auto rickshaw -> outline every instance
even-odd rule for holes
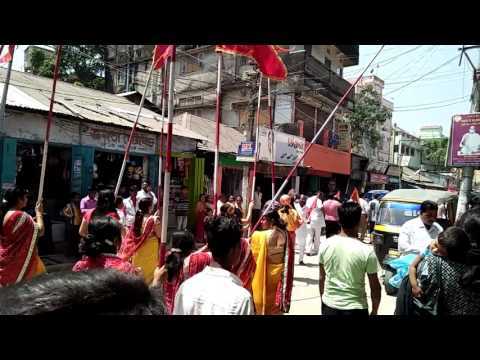
[[[454,224],[458,198],[456,194],[446,191],[422,189],[398,189],[389,193],[382,198],[377,215],[375,227],[371,235],[372,242],[377,257],[382,267],[385,271],[384,283],[387,294],[392,295],[396,293],[396,289],[392,289],[389,285],[389,279],[394,275],[395,271],[387,265],[390,261],[397,258],[401,255],[398,250],[398,239],[401,227],[406,222],[419,216],[421,203],[427,200],[433,201],[438,204],[442,203],[446,203],[446,219],[437,219],[437,222],[445,229]]]

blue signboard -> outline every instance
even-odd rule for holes
[[[252,141],[248,141],[244,142],[241,142],[238,149],[238,156],[245,157],[250,157],[254,156],[255,147],[255,143]]]

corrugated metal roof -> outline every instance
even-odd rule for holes
[[[435,190],[425,189],[397,189],[386,194],[382,199],[383,200],[393,201],[398,200],[410,202],[420,203],[427,200],[430,200],[438,203],[439,201],[444,200],[448,200],[457,198],[458,196],[450,192],[446,191]]]
[[[199,150],[211,151],[215,151],[215,132],[216,126],[215,122],[189,113],[184,113],[174,118],[174,123],[179,124],[209,139],[206,143],[198,144]],[[219,151],[222,153],[231,153],[236,154],[238,150],[238,147],[242,141],[245,141],[245,136],[238,131],[221,123],[220,128],[220,147]]]
[[[105,124],[131,128],[135,120],[138,109],[138,105],[124,98],[105,92],[71,84],[58,80],[57,85],[53,110],[55,114],[69,116]],[[48,111],[53,79],[42,77],[27,73],[12,71],[7,99],[7,105],[22,108],[40,111]],[[154,112],[144,108],[139,119],[139,129],[159,133],[161,132],[161,117]],[[204,141],[209,140],[196,132],[188,129],[178,124],[174,124],[173,129],[173,135]],[[5,80],[6,69],[0,68],[0,84],[2,91]],[[164,133],[168,129],[165,124]]]

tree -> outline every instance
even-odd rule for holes
[[[352,112],[346,116],[346,121],[350,126],[350,130],[352,145],[354,148],[364,143],[368,145],[372,148],[376,147],[380,139],[380,135],[377,129],[377,124],[383,124],[386,120],[391,119],[392,114],[390,110],[383,106],[381,96],[374,90],[373,86],[369,85],[362,89],[356,98],[354,108]]]
[[[440,139],[430,139],[422,141],[423,152],[423,156],[428,160],[438,167],[443,168],[445,167],[445,163],[446,159],[448,144],[448,138],[442,138]]]
[[[98,45],[64,45],[62,49],[61,64],[59,72],[59,78],[64,81],[80,84],[86,87],[102,90],[105,90],[105,68],[104,61],[106,53],[106,46]],[[32,53],[32,72],[37,75],[48,77],[53,77],[55,57],[46,56],[41,50],[34,50]]]

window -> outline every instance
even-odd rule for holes
[[[398,145],[394,145],[394,151],[393,149],[394,153],[398,153]]]
[[[180,63],[180,74],[186,74],[196,72],[201,70],[201,66],[199,61],[198,60],[190,59],[186,59]]]
[[[410,154],[411,156],[415,156],[415,149],[413,148],[410,149]]]
[[[125,84],[125,74],[126,76],[125,70],[121,69],[117,71],[117,86],[124,86]]]

